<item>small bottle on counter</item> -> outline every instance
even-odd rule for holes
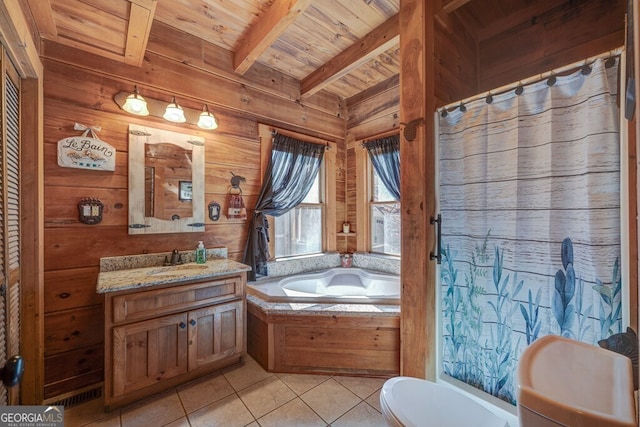
[[[341,257],[341,266],[346,268],[350,268],[352,265],[352,257],[350,253],[343,253],[345,254],[341,254],[340,259]]]
[[[199,241],[198,246],[197,245],[195,256],[196,254],[196,263],[199,264],[204,264],[206,261],[206,250],[204,246],[203,241]]]

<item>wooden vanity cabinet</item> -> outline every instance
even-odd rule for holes
[[[246,327],[245,274],[239,274],[201,282],[175,284],[107,293],[105,300],[105,405],[109,409],[124,405],[215,370],[239,362],[246,353]]]
[[[160,381],[182,375],[188,371],[187,356],[187,336],[186,325],[187,315],[183,313],[115,327],[112,329],[113,339],[112,346],[113,350],[112,361],[113,372],[112,376],[113,386],[112,393],[114,397],[123,396],[134,391],[156,384]]]

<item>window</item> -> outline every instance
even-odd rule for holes
[[[401,230],[400,203],[393,198],[380,178],[373,167],[370,167],[371,181],[370,217],[371,231],[370,238],[371,246],[370,251],[373,253],[379,253],[399,256],[401,252]]]
[[[253,269],[247,275],[249,281],[255,280],[257,274],[263,275],[268,274],[268,261],[295,256],[317,254],[329,248],[333,250],[334,243],[327,241],[328,226],[324,223],[329,217],[335,225],[335,190],[328,194],[336,178],[335,157],[335,143],[304,135],[282,133],[266,125],[261,124],[258,129],[261,143],[262,168],[264,175],[261,191],[255,206],[256,215],[249,230],[243,261]]]
[[[313,185],[309,192],[301,204],[275,219],[275,258],[279,258],[320,253],[323,249],[323,213],[321,177],[323,165],[317,175]]]

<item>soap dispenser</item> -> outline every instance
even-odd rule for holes
[[[198,245],[196,249],[196,263],[199,264],[204,264],[206,261],[206,250],[204,246],[203,241],[199,241]]]

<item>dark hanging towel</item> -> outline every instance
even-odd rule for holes
[[[634,25],[635,25],[633,17],[633,0],[627,0],[627,20],[626,43],[626,68],[627,84],[625,96],[625,118],[628,120],[632,120],[635,112],[635,74],[634,59],[635,55],[634,46]]]

